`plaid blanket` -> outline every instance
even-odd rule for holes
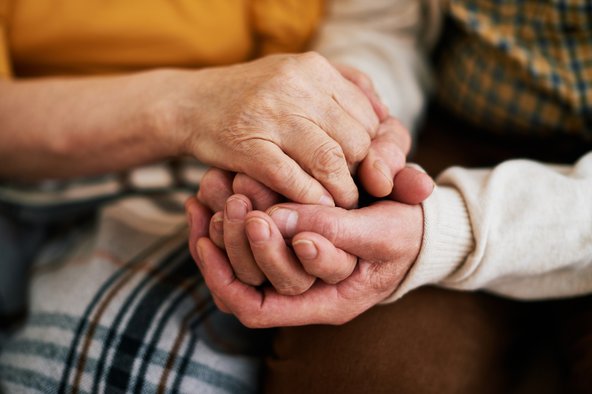
[[[138,192],[110,196],[108,200],[96,196],[48,205],[50,200],[18,207],[4,198],[4,215],[0,221],[0,248],[8,252],[0,260],[0,277],[4,312],[11,311],[23,302],[18,298],[26,295],[24,280],[30,278],[27,318],[9,333],[5,332],[0,346],[0,392],[86,393],[95,392],[120,393],[184,392],[201,393],[233,392],[240,393],[256,392],[260,353],[265,349],[267,332],[247,329],[232,317],[217,310],[186,247],[187,231],[183,203],[190,193],[178,190],[155,192],[149,196]]]

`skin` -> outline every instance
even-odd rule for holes
[[[190,227],[189,247],[220,310],[234,314],[246,325],[252,327],[266,327],[324,323],[341,324],[350,320],[392,294],[416,259],[420,249],[423,232],[423,211],[416,203],[428,197],[433,188],[433,181],[424,173],[387,157],[398,151],[403,152],[400,144],[405,138],[375,139],[369,150],[392,165],[391,198],[399,198],[408,204],[391,201],[380,201],[364,208],[352,210],[290,203],[275,204],[282,200],[281,196],[243,174],[234,175],[218,169],[210,169],[203,178],[198,196],[188,200],[186,206]],[[383,192],[380,186],[371,183],[382,180],[372,171],[365,170],[364,161],[359,170],[360,180],[372,190]],[[229,207],[236,204],[246,208],[242,217],[229,220],[225,217]],[[402,127],[390,131],[407,132]],[[267,280],[269,285],[259,286]]]
[[[347,210],[340,208],[284,203],[273,207],[266,212],[252,211],[246,216],[246,230],[253,255],[261,270],[271,282],[270,286],[256,287],[245,283],[238,279],[226,254],[207,237],[210,210],[193,198],[187,202],[187,210],[192,224],[190,234],[190,249],[219,308],[238,317],[242,323],[250,327],[287,326],[309,324],[343,324],[388,297],[397,287],[417,257],[420,249],[423,227],[423,214],[420,206],[404,204],[392,201],[381,201],[361,209]],[[295,255],[291,255],[284,238],[292,245]]]
[[[58,78],[0,81],[0,154],[4,159],[0,177],[21,180],[85,176],[120,170],[174,156],[192,155],[203,162],[226,170],[243,173],[294,201],[352,208],[357,204],[358,194],[351,173],[367,155],[370,144],[386,111],[377,98],[365,92],[368,88],[367,78],[358,71],[344,67],[339,70],[318,54],[308,53],[297,55],[277,55],[238,65],[197,70],[158,70],[130,75],[86,78]]]
[[[264,185],[243,174],[237,174],[233,179],[232,174],[213,168],[208,171],[202,180],[197,197],[198,201],[211,209],[214,213],[209,230],[209,236],[213,243],[226,251],[230,263],[238,279],[247,284],[257,286],[269,279],[273,285],[280,280],[274,280],[262,270],[254,255],[247,232],[248,216],[253,209],[263,211],[284,200],[280,195],[271,191]],[[434,186],[430,177],[423,172],[405,166],[405,155],[409,148],[408,132],[402,125],[393,119],[387,118],[381,125],[377,133],[377,137],[373,140],[367,157],[360,165],[358,174],[361,182],[375,197],[390,196],[391,199],[410,204],[416,204],[428,197]],[[310,280],[303,285],[285,289],[279,286],[277,290],[283,294],[298,294],[306,290]],[[376,171],[375,162],[386,163],[387,167],[381,171]],[[288,264],[295,265],[295,261]]]

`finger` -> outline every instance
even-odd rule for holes
[[[356,206],[358,199],[358,191],[349,169],[345,154],[338,143],[311,122],[304,120],[298,125],[300,132],[296,133],[291,133],[291,137],[284,139],[281,146],[286,153],[300,164],[305,171],[321,182],[333,197],[336,205],[348,208],[352,208]]]
[[[415,223],[410,221],[416,219],[415,215],[411,214],[406,210],[403,216],[397,203],[390,201],[380,201],[370,206],[354,210],[289,203],[282,203],[269,209],[268,214],[273,220],[284,237],[291,238],[302,232],[313,232],[321,235],[338,248],[356,256],[362,256],[366,259],[373,261],[382,261],[387,254],[397,255],[398,245],[413,244],[417,234],[400,230],[406,228],[415,229]],[[371,237],[367,234],[378,234]]]
[[[337,248],[328,240],[319,234],[310,232],[303,232],[298,234],[293,238],[292,243],[295,253],[305,270],[311,275],[317,277],[330,284],[335,284],[340,282],[350,276],[354,270],[357,262],[357,257]]]
[[[271,189],[290,200],[305,204],[317,204],[330,206],[334,206],[334,201],[332,196],[322,184],[306,172],[295,160],[288,156],[276,145],[265,140],[252,147],[253,150],[261,153],[249,158],[245,165],[243,173],[259,181]]]
[[[226,202],[224,213],[224,225],[223,236],[225,248],[233,268],[238,278],[245,283],[257,286],[261,284],[265,281],[265,277],[258,267],[250,250],[250,245],[245,233],[245,218],[248,212],[252,210],[251,202],[245,196],[239,195],[233,195]]]
[[[411,167],[407,167],[398,172],[394,180],[394,186],[390,196],[393,200],[412,205],[419,204],[429,197],[435,188],[435,184],[431,177],[426,173]]]
[[[361,164],[358,173],[361,182],[366,191],[376,197],[384,197],[389,195],[392,191],[394,183],[394,177],[400,170],[404,168],[406,160],[405,156],[409,148],[409,144],[410,138],[407,131],[395,118],[390,118],[382,123],[375,139],[372,142],[368,154]]]
[[[211,215],[210,210],[203,205],[199,203],[195,197],[191,197],[186,201],[185,206],[189,228],[189,237],[188,241],[190,252],[195,261],[197,261],[198,257],[195,247],[197,239],[198,239],[207,235],[207,230]]]
[[[225,305],[218,297],[212,294],[212,298],[219,310],[225,313],[231,313],[230,309],[227,307]]]
[[[366,130],[364,126],[355,119],[333,100],[329,100],[324,108],[319,108],[314,123],[321,129],[340,146],[351,171],[355,169],[361,160],[366,156],[371,140],[371,136],[375,136],[375,129],[371,134]],[[302,133],[291,133],[285,136],[287,137],[288,146],[295,144],[298,146],[309,139]]]
[[[271,219],[265,213],[256,211],[250,213],[246,221],[246,232],[250,242],[251,250],[259,268],[261,269],[278,293],[286,295],[296,295],[301,294],[308,290],[315,281],[315,277],[307,273],[289,248],[281,234]]]
[[[208,207],[214,212],[223,211],[226,200],[233,194],[232,189],[232,182],[234,177],[234,173],[213,167],[210,167],[203,176],[197,196],[198,200],[203,204]]]
[[[373,137],[379,124],[379,120],[375,113],[370,102],[362,90],[342,76],[337,69],[324,58],[320,56],[316,59],[311,60],[316,61],[318,68],[314,67],[310,68],[316,72],[310,75],[311,80],[318,80],[318,86],[329,86],[331,90],[327,92],[340,107],[354,119],[363,126],[368,134]],[[321,73],[317,71],[320,67],[328,71]],[[323,80],[319,80],[322,76]]]
[[[225,249],[224,242],[224,215],[222,211],[221,211],[214,214],[210,220],[209,233],[210,238],[215,245],[224,250]]]
[[[281,196],[263,184],[244,174],[240,173],[234,177],[234,179],[232,187],[234,194],[241,194],[246,196],[251,202],[255,210],[263,211],[281,201]]]
[[[210,290],[242,323],[249,327],[258,328],[312,324],[341,324],[353,318],[385,297],[384,293],[376,294],[370,291],[370,269],[362,265],[345,281],[336,285],[329,285],[318,281],[306,293],[295,296],[284,296],[269,288],[261,292],[237,279],[226,256],[207,238],[200,238],[197,247],[200,258],[199,267]]]
[[[356,68],[339,64],[334,64],[338,71],[348,80],[361,89],[369,100],[380,122],[381,122],[387,119],[389,115],[389,110],[379,98],[371,78],[366,74]]]

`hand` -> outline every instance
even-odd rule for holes
[[[315,53],[297,55],[279,55],[266,57],[252,62],[233,66],[207,69],[196,72],[178,72],[184,78],[171,82],[171,91],[163,100],[171,111],[172,122],[186,153],[192,154],[205,163],[223,169],[246,174],[291,200],[306,203],[355,207],[358,197],[358,191],[350,173],[367,154],[371,139],[375,136],[379,121],[371,103],[360,89],[341,75],[326,59]]]
[[[212,167],[203,177],[197,199],[214,212],[210,226],[209,234],[212,241],[220,248],[225,249],[237,277],[246,284],[261,285],[266,279],[264,273],[260,270],[251,250],[245,231],[245,219],[247,214],[254,209],[262,211],[281,201],[281,197],[263,185],[243,174],[235,175]],[[413,168],[404,167],[405,158],[400,148],[401,141],[407,141],[398,137],[398,133],[407,133],[396,121],[389,119],[381,125],[377,137],[373,140],[367,157],[362,163],[359,170],[360,179],[371,194],[381,196],[391,193],[392,198],[410,204],[416,204],[427,198],[433,189],[433,182],[428,175]],[[385,164],[385,169],[378,171],[376,165],[379,161]],[[397,174],[393,177],[387,174]],[[239,195],[230,198],[234,194]]]
[[[350,320],[392,294],[406,274],[419,253],[423,231],[423,214],[420,206],[412,206],[389,201],[381,201],[368,207],[349,211],[337,208],[287,203],[274,206],[266,213],[255,211],[248,213],[245,223],[250,246],[257,262],[274,287],[256,288],[238,280],[225,254],[207,237],[203,226],[200,231],[191,230],[190,249],[220,309],[235,314],[246,326],[263,327],[311,324],[340,324]],[[186,206],[193,222],[204,223],[199,218],[207,209],[192,198]],[[291,255],[283,237],[289,238],[296,255]],[[304,291],[301,295],[286,295]]]
[[[366,96],[370,102],[377,116],[381,122],[387,119],[389,115],[389,110],[380,99],[377,94],[373,83],[371,79],[368,75],[353,67],[346,65],[333,63],[333,65],[341,74],[345,78],[358,87]]]

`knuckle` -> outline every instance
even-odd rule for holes
[[[335,177],[343,173],[343,169],[347,169],[347,165],[344,153],[341,147],[333,141],[329,141],[322,144],[314,150],[312,156],[314,172],[315,175],[321,176],[326,179]]]
[[[254,286],[259,286],[263,284],[265,279],[262,274],[256,271],[252,270],[242,267],[236,267],[235,270],[235,274],[238,279],[242,282],[249,285]]]
[[[282,283],[275,286],[277,292],[283,295],[290,296],[294,296],[299,295],[305,293],[309,289],[312,284],[312,281],[292,281],[288,282]]]
[[[349,163],[357,163],[363,160],[367,155],[371,145],[371,140],[370,136],[366,133],[361,133],[358,139],[353,145],[350,150],[349,157],[347,158]]]
[[[309,51],[304,53],[299,56],[304,62],[315,66],[322,65],[324,66],[329,64],[328,60],[317,52],[313,51]]]
[[[299,71],[296,66],[296,62],[292,60],[283,62],[278,66],[277,74],[272,77],[271,81],[276,87],[282,87],[283,91],[286,87],[296,83],[299,79]]]
[[[286,184],[289,186],[291,186],[297,182],[296,177],[293,176],[293,169],[289,162],[285,160],[278,160],[271,166],[267,166],[267,169],[270,182],[273,185],[277,185]]]
[[[305,201],[309,198],[309,194],[313,187],[313,182],[314,182],[312,178],[309,178],[303,181],[298,181],[295,179],[288,182],[288,185],[291,190],[293,190],[297,202]]]
[[[379,266],[373,266],[369,274],[370,275],[368,284],[370,289],[372,293],[376,294],[380,294],[384,292],[393,288],[393,284],[396,283],[397,278],[399,274],[395,272],[389,272],[381,267]]]
[[[302,290],[300,286],[286,285],[276,286],[276,290],[279,294],[287,296],[294,296],[302,294],[305,290]]]
[[[278,160],[274,165],[269,167],[268,173],[269,185],[276,190],[280,191],[278,186],[282,185],[284,190],[289,190],[298,202],[306,201],[315,181],[310,177],[301,177],[296,175],[296,170],[288,161]]]
[[[278,64],[275,73],[270,77],[270,81],[274,86],[285,87],[286,85],[297,84],[301,81],[302,75],[302,65],[304,58],[300,55],[296,55],[294,56],[285,56]]]
[[[311,231],[314,231],[321,235],[329,241],[333,243],[340,238],[341,233],[341,229],[340,220],[335,220],[335,218],[323,211],[316,214],[312,220],[313,222],[311,227]],[[332,208],[335,209],[342,209],[340,208]]]

